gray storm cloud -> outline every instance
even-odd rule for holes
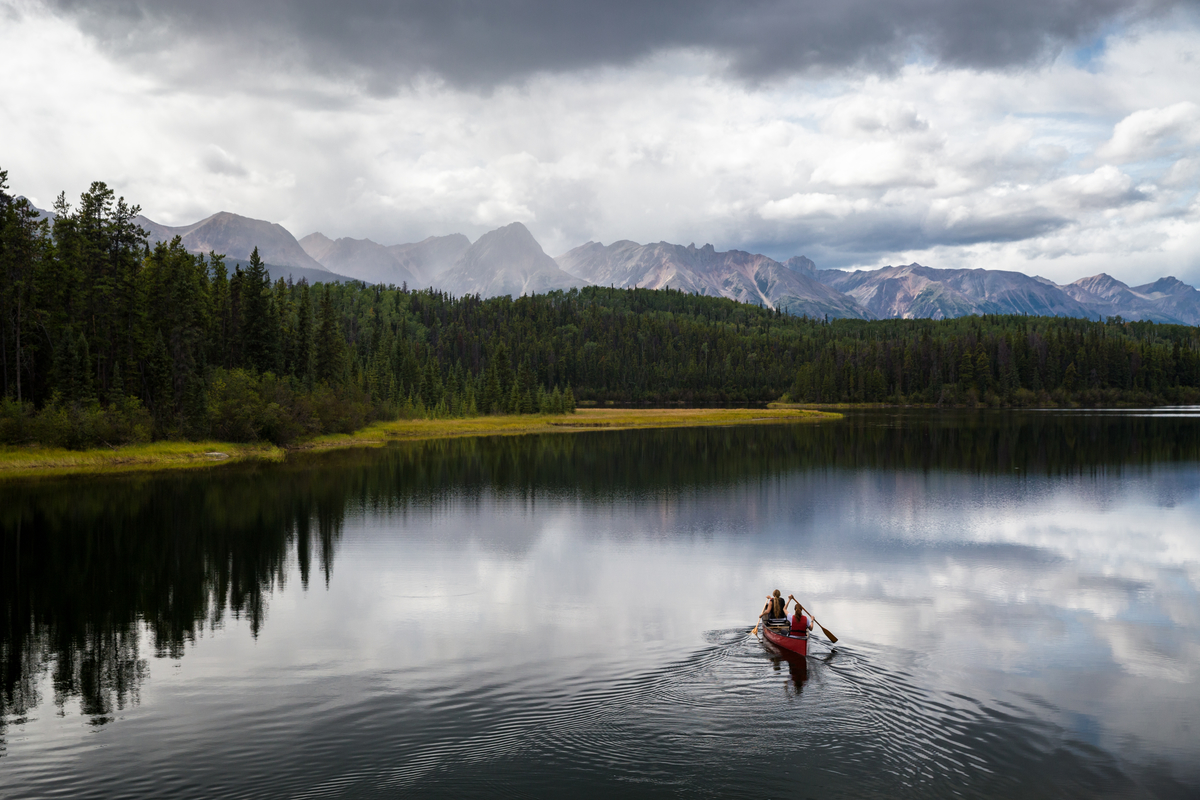
[[[889,71],[915,57],[951,67],[993,69],[1027,65],[1054,56],[1066,45],[1087,40],[1113,24],[1127,24],[1183,6],[1196,6],[1194,0],[843,0],[665,0],[661,3],[636,0],[480,0],[473,2],[296,1],[168,0],[164,2],[56,0],[52,5],[76,17],[84,29],[117,54],[142,55],[176,49],[180,36],[203,37],[221,57],[189,74],[196,79],[271,63],[301,64],[314,71],[354,79],[375,92],[386,93],[420,76],[434,76],[459,87],[488,88],[538,74],[627,65],[665,50],[698,49],[718,56],[735,76],[752,81],[799,73],[820,73],[848,69]]]

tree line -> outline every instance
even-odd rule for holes
[[[579,403],[637,405],[761,403],[781,399],[810,403],[865,402],[995,406],[1153,404],[1200,401],[1200,337],[1196,328],[1139,322],[999,316],[933,320],[832,320],[790,317],[766,308],[680,292],[594,287],[516,298],[453,297],[443,292],[357,283],[312,285],[272,279],[255,249],[247,264],[228,267],[223,256],[189,254],[178,240],[150,245],[134,221],[139,209],[96,182],[74,207],[60,194],[51,223],[24,200],[6,194],[6,173],[0,171],[0,442],[35,441],[77,447],[165,438],[291,441],[302,436],[357,429],[373,419],[499,413],[563,413]]]

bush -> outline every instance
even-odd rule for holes
[[[34,405],[28,402],[19,403],[8,398],[0,398],[0,443],[9,444],[19,444],[27,442],[31,439],[31,423],[34,416]]]
[[[235,369],[230,371],[218,370],[214,372],[210,385],[208,396],[209,429],[217,439],[234,442],[250,442],[258,439],[262,426],[263,405],[258,389],[259,379],[245,370]]]
[[[159,429],[158,436],[177,436],[183,430],[194,436],[210,435],[223,441],[244,442],[266,440],[283,446],[303,437],[326,433],[350,433],[379,418],[396,416],[400,410],[383,402],[373,402],[365,392],[354,387],[335,389],[322,383],[308,392],[294,379],[267,373],[261,375],[241,369],[228,370],[216,369],[210,375],[205,400],[195,420],[185,419],[182,425]],[[156,426],[153,417],[134,396],[103,406],[98,403],[66,403],[56,396],[39,411],[30,403],[20,403],[0,397],[0,444],[40,443],[49,446],[79,449],[149,441]]]
[[[31,404],[18,404],[7,400],[0,404],[0,441],[12,444],[35,442],[48,446],[72,449],[83,449],[100,446],[112,446],[149,441],[154,420],[137,398],[129,397],[106,406],[94,402],[89,404],[64,404],[57,397],[39,412],[33,413]]]

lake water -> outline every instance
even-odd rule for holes
[[[1141,412],[870,412],[818,425],[591,433],[419,443],[191,474],[27,483],[0,487],[0,796],[9,797],[739,796],[744,797],[1200,797],[1200,415],[1184,409]],[[782,659],[749,634],[767,591],[796,594],[841,641],[813,641],[808,659]]]

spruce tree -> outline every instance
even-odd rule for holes
[[[315,349],[315,375],[317,380],[333,386],[340,386],[344,383],[346,367],[346,347],[338,316],[334,308],[330,284],[325,284],[322,292],[320,312],[320,322]]]
[[[299,295],[296,304],[296,320],[294,350],[294,356],[289,373],[309,386],[312,382],[314,341],[313,328],[313,312],[309,286],[306,280],[302,279],[299,285]]]
[[[256,246],[251,254],[247,270],[243,273],[240,295],[242,353],[245,365],[260,372],[272,370],[275,365],[276,346],[269,277]]]

